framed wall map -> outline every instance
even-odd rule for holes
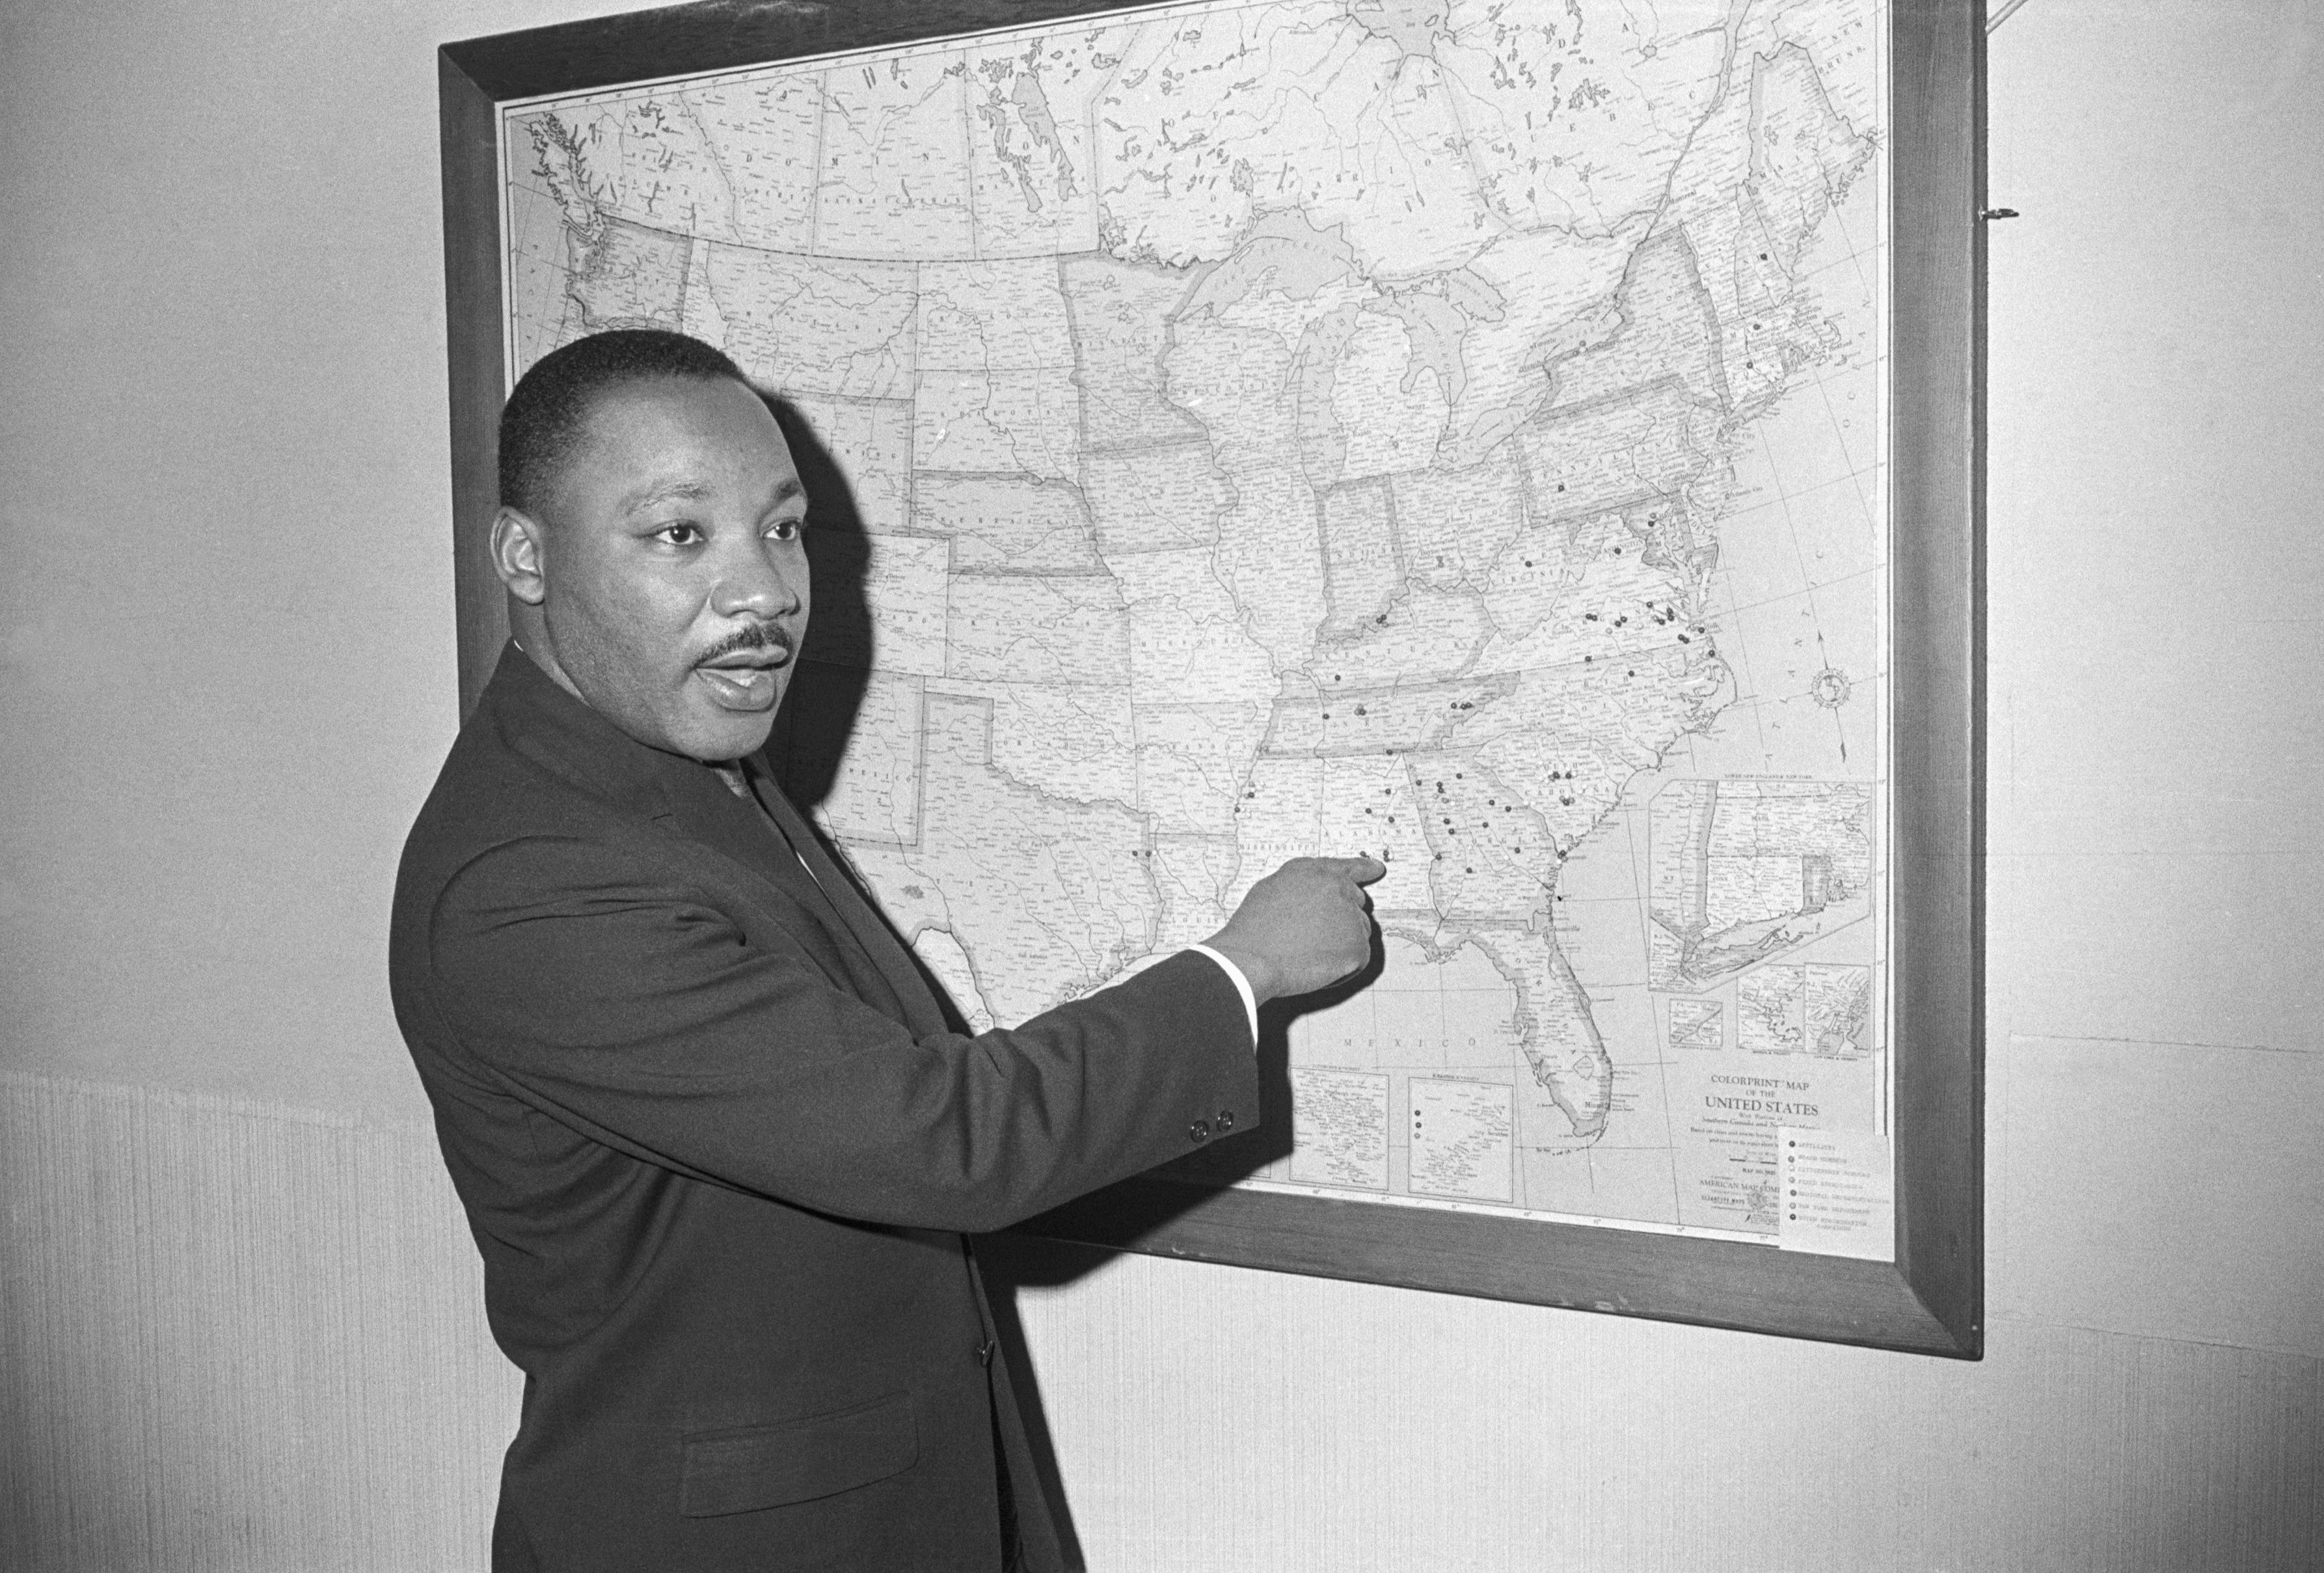
[[[1268,1019],[1264,1124],[1026,1226],[1050,1236],[1212,1260],[1965,1356],[1981,1350],[1980,736],[1981,7],[1904,0],[1215,0],[1131,7],[1069,0],[869,0],[862,5],[690,5],[446,46],[441,62],[462,690],[473,701],[505,632],[489,562],[493,416],[516,375],[554,346],[603,327],[662,325],[718,343],[780,402],[815,501],[816,614],[777,749],[793,790],[973,1025],[1019,1021],[1213,932],[1251,882],[1296,853],[1374,853],[1380,953],[1361,982]]]

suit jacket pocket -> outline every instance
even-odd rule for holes
[[[917,1430],[910,1395],[902,1392],[843,1411],[765,1425],[688,1433],[684,1437],[679,1508],[683,1516],[706,1517],[762,1509],[832,1495],[890,1476],[909,1467],[918,1457]]]

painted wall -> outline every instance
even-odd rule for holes
[[[1095,1568],[2295,1568],[2324,1562],[2324,1032],[2319,640],[2324,477],[2324,29],[2304,0],[2033,0],[1993,40],[1993,198],[2025,213],[1993,232],[1990,1358],[1971,1366],[1133,1257],[1019,1300],[1084,1547]],[[432,44],[621,6],[553,0],[0,4],[0,1566],[241,1569],[475,1567],[514,1383],[482,1337],[474,1259],[433,1159],[384,995],[384,903],[397,846],[453,728]]]
[[[456,723],[451,645],[445,381],[434,46],[445,39],[557,20],[590,9],[571,0],[300,5],[280,0],[6,0],[0,19],[0,526],[5,543],[0,773],[0,1042],[13,1066],[418,1117],[425,1108],[387,1009],[383,957],[388,894],[401,843]]]

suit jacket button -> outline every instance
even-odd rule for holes
[[[997,1347],[997,1342],[989,1340],[980,1344],[975,1351],[975,1356],[980,1365],[989,1368]]]
[[[1191,1125],[1189,1134],[1192,1141],[1196,1143],[1200,1143],[1207,1140],[1210,1134],[1208,1123],[1198,1120]]]
[[[1217,1117],[1217,1126],[1222,1133],[1232,1130],[1234,1123],[1234,1116],[1231,1110],[1221,1110]]]

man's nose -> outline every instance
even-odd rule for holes
[[[712,590],[711,609],[722,616],[749,616],[770,620],[793,614],[800,608],[807,569],[803,557],[795,563],[781,562],[754,536],[722,556],[718,563],[719,576]]]

